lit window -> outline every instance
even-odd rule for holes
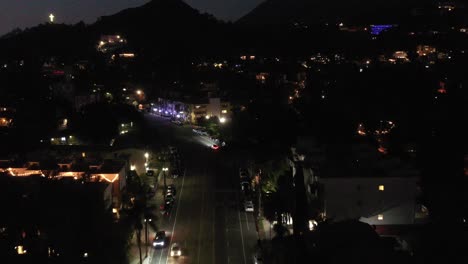
[[[384,185],[379,185],[379,191],[384,191]]]
[[[381,214],[378,215],[378,219],[379,221],[383,220],[383,215]]]

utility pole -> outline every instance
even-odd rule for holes
[[[146,217],[145,218],[145,245],[145,258],[149,257],[148,256],[148,221]]]

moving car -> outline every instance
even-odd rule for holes
[[[173,257],[180,257],[182,255],[182,251],[180,247],[177,243],[173,243],[170,250],[170,256]]]
[[[158,231],[155,236],[155,237],[153,241],[153,247],[163,247],[165,246],[166,238],[165,231]]]
[[[245,211],[248,212],[254,212],[254,207],[252,201],[245,201],[244,206]]]

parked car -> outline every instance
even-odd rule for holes
[[[179,177],[180,173],[179,169],[177,168],[173,169],[171,172],[172,178],[176,179],[177,178]]]
[[[175,196],[176,194],[176,190],[175,185],[171,184],[167,186],[166,189],[166,194],[171,194]]]
[[[182,253],[181,247],[177,244],[179,243],[173,243],[170,250],[170,256],[173,257],[179,257],[183,254]]]
[[[173,203],[175,201],[175,197],[171,194],[166,193],[165,197],[165,201],[166,203],[168,202]]]
[[[243,181],[245,182],[241,182],[240,187],[241,185],[241,191],[248,192],[250,191],[251,187],[249,182]]]
[[[256,252],[253,256],[253,263],[256,264],[263,264],[264,262],[263,263],[263,258],[261,252]]]
[[[246,212],[254,212],[254,207],[252,201],[245,201],[244,204],[244,208]]]
[[[166,238],[165,231],[158,231],[155,236],[154,240],[153,241],[153,247],[164,247],[166,242]]]
[[[170,154],[174,154],[178,152],[178,149],[177,148],[173,146],[169,146],[169,150]]]
[[[243,168],[240,168],[239,170],[239,174],[240,178],[249,178],[247,170]]]
[[[167,202],[163,203],[160,207],[161,214],[165,215],[169,215],[170,214],[173,207],[173,203],[171,202]]]

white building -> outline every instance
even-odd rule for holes
[[[352,219],[358,219],[363,222],[373,225],[406,225],[415,223],[415,217],[417,190],[417,177],[380,177],[376,175],[375,177],[352,177],[320,178],[319,182],[323,189],[323,211],[325,217],[337,221]]]

